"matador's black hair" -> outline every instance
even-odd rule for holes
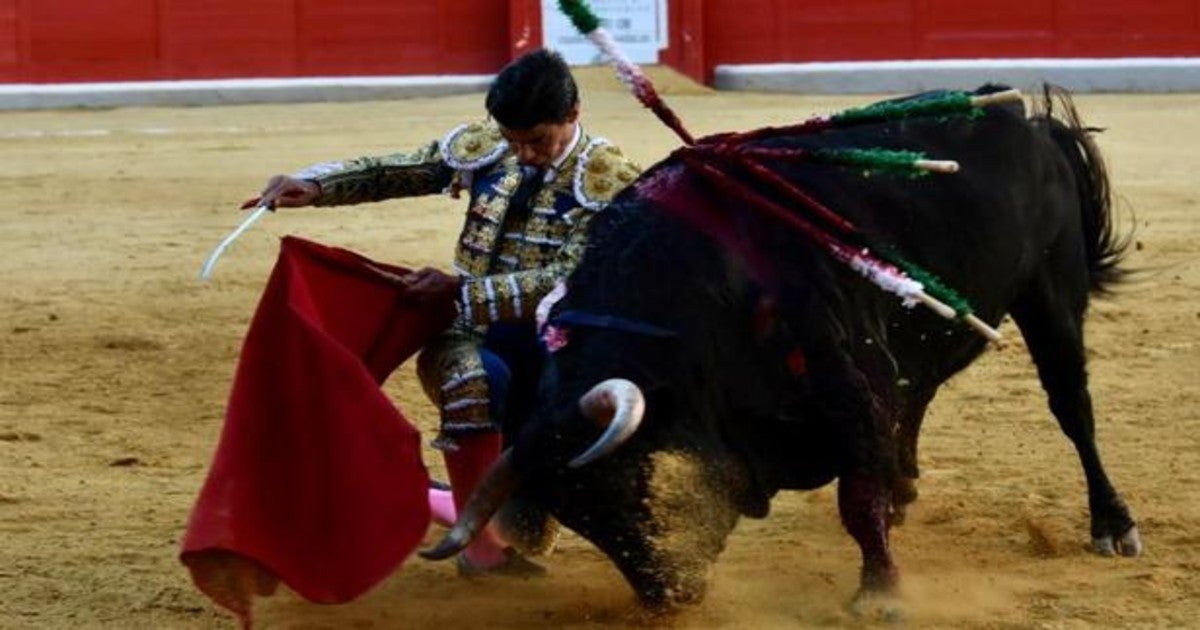
[[[491,116],[502,126],[512,129],[526,130],[543,123],[561,123],[566,121],[572,109],[578,102],[578,89],[567,64],[558,53],[544,49],[539,49],[521,56],[504,67],[493,81],[486,97],[486,107]]]

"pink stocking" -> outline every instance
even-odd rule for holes
[[[451,527],[457,518],[457,510],[454,503],[454,499],[451,491],[438,489],[434,488],[430,488],[428,492],[428,499],[431,510],[432,518],[435,523],[443,527]]]

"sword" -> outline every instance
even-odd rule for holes
[[[263,216],[273,209],[266,205],[260,205],[235,229],[219,243],[207,258],[204,263],[200,275],[200,279],[206,281],[210,279],[212,274],[213,268],[218,259],[228,247],[231,243]]]

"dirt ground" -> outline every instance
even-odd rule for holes
[[[411,148],[482,112],[480,95],[395,102],[0,113],[0,628],[222,628],[235,624],[195,590],[176,557],[183,528],[216,443],[240,344],[283,235],[294,234],[407,266],[447,265],[461,217],[461,203],[443,198],[393,201],[350,209],[294,210],[265,218],[225,254],[211,283],[198,281],[199,266],[212,247],[241,219],[235,208],[273,173],[292,171],[315,161]],[[1102,558],[1089,553],[1084,487],[1077,459],[1049,413],[1016,329],[1007,323],[1008,348],[990,353],[944,388],[930,411],[923,436],[921,497],[894,538],[908,613],[903,628],[1194,627],[1200,617],[1200,194],[1194,176],[1200,160],[1200,95],[1089,95],[1076,98],[1087,123],[1107,129],[1100,139],[1126,219],[1136,213],[1137,235],[1128,263],[1142,271],[1113,298],[1094,302],[1087,328],[1099,440],[1110,474],[1136,513],[1147,549],[1140,559]],[[339,607],[308,604],[286,591],[258,603],[257,620],[262,628],[670,627],[691,628],[866,627],[845,609],[857,583],[858,553],[838,522],[831,490],[779,496],[768,520],[742,522],[713,573],[711,594],[702,605],[668,620],[641,617],[628,587],[598,552],[571,534],[547,561],[550,577],[534,581],[459,580],[452,564],[413,560],[361,599]],[[660,74],[663,90],[689,127],[697,134],[792,122],[870,99],[714,93]],[[677,145],[675,138],[603,73],[583,72],[586,124],[647,165]],[[429,438],[436,421],[406,365],[387,386]]]

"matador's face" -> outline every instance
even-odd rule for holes
[[[528,129],[514,129],[501,126],[500,131],[515,153],[521,164],[541,168],[549,167],[567,148],[573,137],[575,126],[579,116],[579,108],[575,106],[564,121],[540,123]]]

